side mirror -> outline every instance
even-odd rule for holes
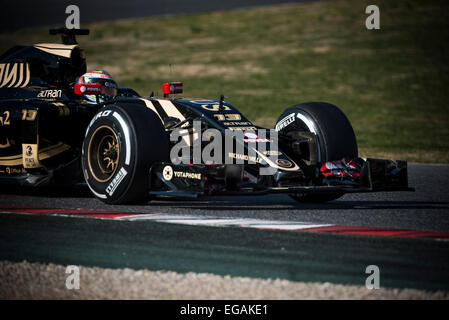
[[[182,93],[183,91],[183,83],[181,82],[171,82],[167,83],[164,83],[163,85],[163,89],[164,97],[168,97],[169,94],[173,94]]]

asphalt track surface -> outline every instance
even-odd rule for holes
[[[151,221],[117,221],[83,218],[14,214],[0,214],[0,260],[47,262],[118,268],[128,267],[136,269],[169,270],[180,272],[204,272],[225,275],[286,279],[296,281],[313,281],[363,285],[366,278],[365,269],[370,264],[378,265],[381,271],[381,286],[449,291],[449,242],[436,240],[324,234],[311,234],[299,232],[168,224]],[[441,231],[449,231],[448,166],[411,164],[409,168],[410,185],[416,187],[416,193],[401,192],[349,195],[327,204],[317,205],[305,205],[296,203],[287,196],[279,195],[256,197],[215,197],[198,200],[156,201],[140,206],[108,206],[89,196],[87,191],[41,191],[37,194],[28,190],[4,190],[0,196],[0,204],[16,206],[38,206],[54,208],[79,208],[152,213],[225,217],[236,217],[328,223],[345,225]]]
[[[5,204],[29,206],[39,206],[53,208],[75,208],[124,211],[143,213],[161,213],[204,216],[251,218],[269,220],[296,221],[354,226],[363,226],[385,228],[395,228],[428,231],[449,231],[449,166],[441,165],[409,164],[409,185],[416,188],[416,192],[391,192],[355,194],[348,194],[337,200],[323,204],[304,204],[298,203],[286,195],[281,194],[260,196],[208,197],[190,200],[176,199],[161,199],[150,202],[146,205],[134,206],[113,206],[105,204],[93,197],[88,189],[75,190],[19,190],[9,189],[0,194],[0,204]]]

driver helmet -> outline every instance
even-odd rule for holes
[[[110,100],[117,95],[117,91],[118,87],[117,84],[109,73],[103,70],[93,70],[86,73],[79,77],[76,83],[83,84],[94,84],[99,83],[102,85],[101,88],[102,94],[98,95],[98,101],[97,96],[93,95],[83,95],[88,101],[90,103],[102,103],[106,101]]]

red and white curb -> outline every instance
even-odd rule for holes
[[[18,206],[4,205],[0,205],[0,213],[13,213],[51,215],[65,216],[86,217],[90,218],[111,219],[116,219],[122,217],[130,216],[134,216],[137,214],[135,213],[112,211],[101,210],[81,209],[75,208],[77,209],[53,208],[40,207]]]
[[[376,236],[410,238],[425,238],[441,240],[449,240],[449,232],[426,231],[375,227],[351,226],[307,222],[291,221],[268,220],[244,218],[233,218],[205,216],[178,215],[159,213],[146,213],[124,212],[104,210],[74,209],[33,207],[0,205],[0,213],[10,213],[52,215],[81,217],[113,220],[120,221],[153,221],[167,223],[204,226],[252,228],[268,230],[273,230],[296,231],[314,233],[345,234]]]

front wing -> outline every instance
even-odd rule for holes
[[[408,177],[407,162],[378,159],[366,159],[356,182],[349,183],[345,178],[330,185],[302,185],[300,180],[297,185],[283,186],[245,183],[237,190],[227,190],[217,177],[223,176],[222,167],[211,165],[202,165],[159,163],[152,166],[149,173],[150,195],[156,195],[182,197],[197,197],[203,195],[263,195],[272,193],[297,194],[320,193],[355,193],[401,191],[414,191],[414,188],[408,187]]]

